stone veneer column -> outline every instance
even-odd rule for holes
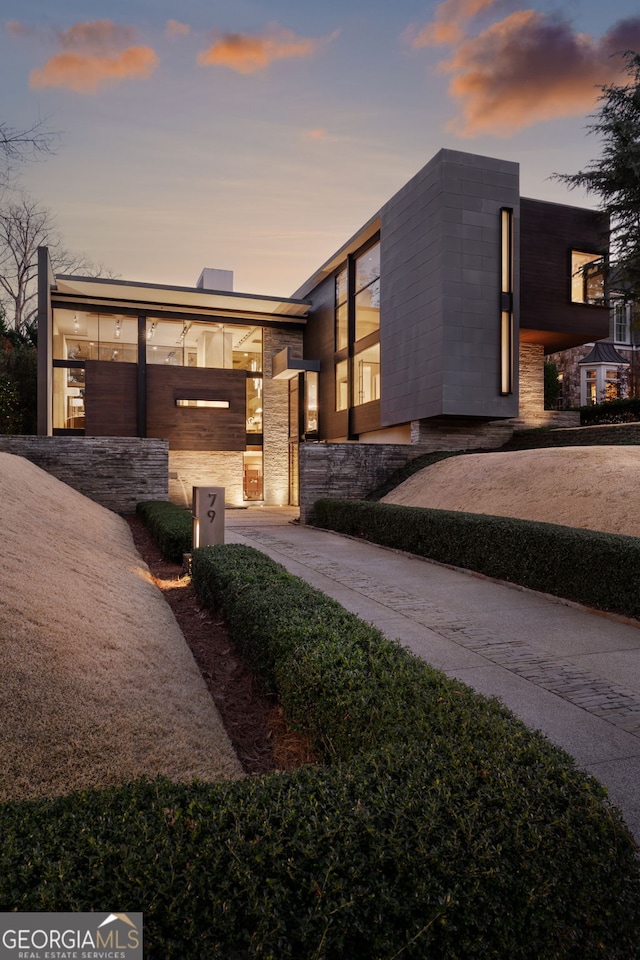
[[[287,380],[272,380],[272,357],[285,348],[290,346],[293,358],[301,358],[303,354],[302,331],[277,328],[264,328],[263,335],[263,444],[264,466],[264,503],[270,505],[284,505],[289,503],[289,384]]]
[[[519,377],[519,418],[523,420],[538,420],[544,417],[544,345],[520,342]]]

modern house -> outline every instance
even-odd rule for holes
[[[233,293],[229,272],[204,270],[195,289],[52,275],[47,251],[42,248],[39,275],[39,433],[49,435],[164,437],[169,441],[170,498],[187,503],[193,482],[225,485],[229,502],[296,503],[299,445],[322,442],[403,448],[407,455],[452,444],[462,448],[496,445],[495,424],[514,420],[539,423],[543,414],[543,355],[607,336],[609,313],[601,304],[603,258],[607,255],[606,230],[600,214],[580,208],[521,198],[517,163],[443,149],[288,299]]]

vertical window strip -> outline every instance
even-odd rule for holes
[[[500,212],[501,222],[501,314],[500,337],[500,395],[509,395],[513,393],[514,367],[513,306],[514,266],[513,237],[513,210],[509,208],[502,208]]]

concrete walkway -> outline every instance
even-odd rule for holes
[[[292,508],[257,508],[226,513],[226,541],[245,543],[259,549],[379,629],[389,638],[397,639],[425,661],[487,695],[495,695],[531,727],[542,731],[608,788],[610,797],[621,809],[630,828],[640,843],[640,622],[600,614],[583,607],[398,552],[291,522],[298,512]]]

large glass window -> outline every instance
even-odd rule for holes
[[[602,304],[604,299],[604,282],[603,259],[600,254],[573,250],[571,254],[571,302],[590,304]]]
[[[345,360],[337,363],[335,367],[336,399],[336,411],[348,409],[348,362]]]
[[[355,266],[355,339],[357,341],[380,329],[380,246],[379,241],[367,250],[356,259]]]
[[[246,386],[246,432],[249,434],[263,434],[263,397],[262,395],[263,383],[262,377],[247,377]]]
[[[336,276],[335,285],[335,349],[340,350],[347,346],[348,340],[348,272],[346,267]]]
[[[58,429],[85,429],[85,370],[81,367],[53,367],[53,428]]]
[[[98,360],[137,363],[137,345],[138,341],[137,318],[118,315],[105,315],[56,308],[53,313],[53,358],[60,360]]]
[[[317,372],[307,371],[304,378],[304,387],[305,391],[304,400],[305,424],[304,426],[306,434],[316,434],[319,428],[318,419],[318,384],[319,376]]]
[[[188,322],[174,321],[148,318],[147,323],[147,363],[226,369],[241,369],[258,372],[262,371],[262,329],[258,327],[218,323]]]
[[[380,344],[375,345],[355,355],[353,359],[354,371],[354,405],[364,404],[380,398]]]

